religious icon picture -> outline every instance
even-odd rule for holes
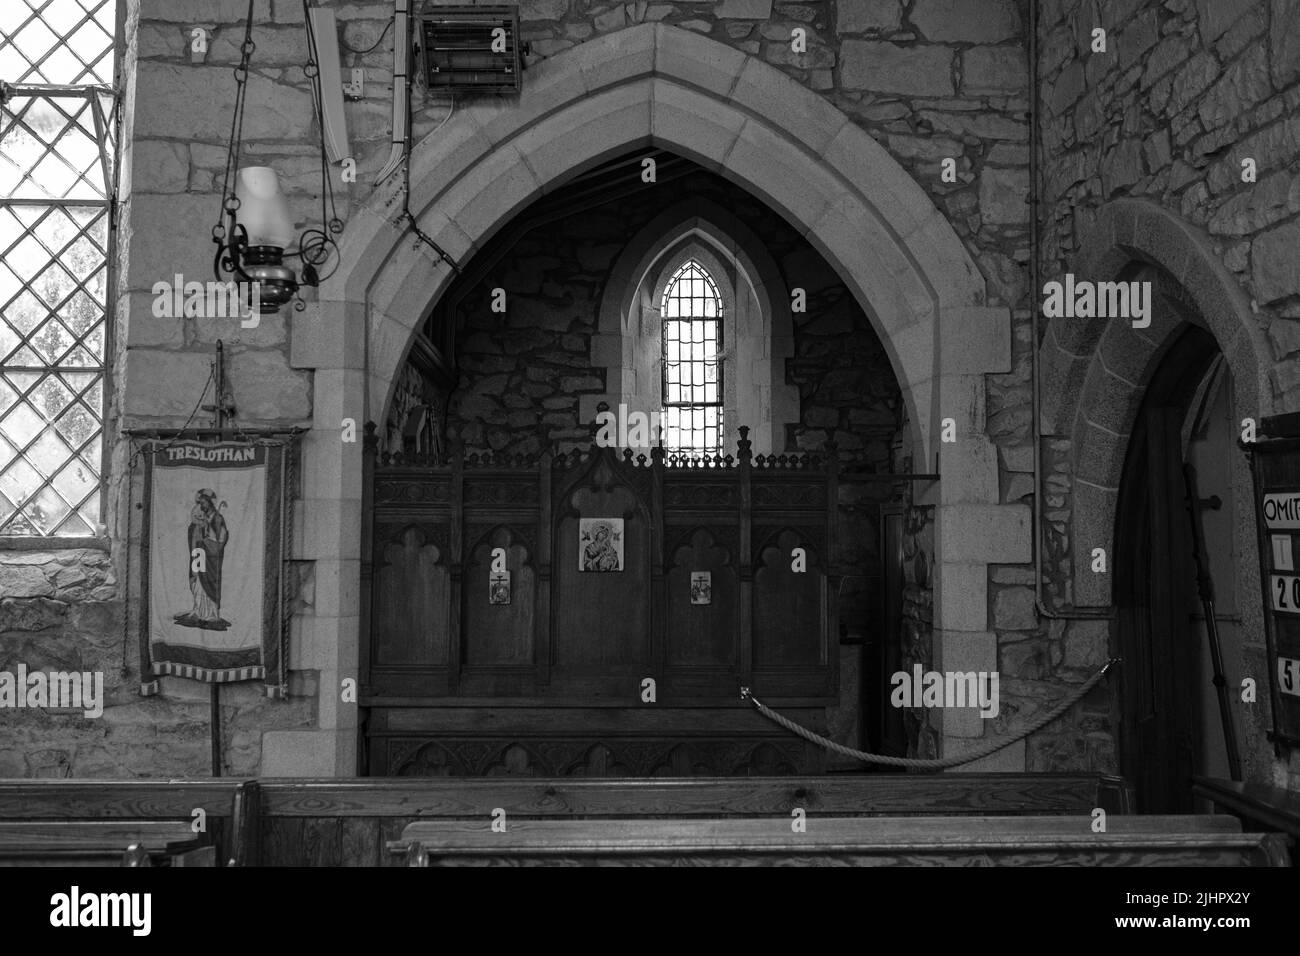
[[[579,518],[579,571],[615,572],[624,570],[624,523],[622,518]]]
[[[696,605],[711,605],[711,572],[691,572],[690,582],[691,588],[691,604]]]
[[[495,605],[509,605],[511,601],[511,573],[508,571],[490,572],[489,585],[489,603]]]

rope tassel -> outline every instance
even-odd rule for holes
[[[1106,674],[1111,666],[1120,662],[1120,658],[1111,658],[1091,677],[1049,712],[1036,718],[1020,730],[997,737],[965,752],[947,757],[932,759],[905,758],[868,753],[845,746],[816,733],[792,721],[768,707],[756,698],[748,687],[741,687],[741,699],[750,701],[762,715],[795,734],[826,749],[846,757],[869,763],[918,769],[940,770],[971,762],[1002,749],[1035,732],[1058,718],[1083,698]]]

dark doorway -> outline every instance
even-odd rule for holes
[[[1183,468],[1186,454],[1185,425],[1201,384],[1220,353],[1214,337],[1198,327],[1188,326],[1166,354],[1150,383],[1131,436],[1119,493],[1115,540],[1114,593],[1117,615],[1117,652],[1124,662],[1116,681],[1120,735],[1121,771],[1134,787],[1141,813],[1189,813],[1194,810],[1189,778],[1201,768],[1204,730],[1200,664],[1206,639],[1203,624],[1192,611],[1198,600]]]

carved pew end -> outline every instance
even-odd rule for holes
[[[133,843],[125,850],[122,860],[122,866],[127,867],[151,867],[152,863],[151,859],[146,849],[141,844]]]
[[[420,842],[413,842],[407,845],[406,856],[406,865],[410,867],[428,868],[430,864],[429,859],[429,854],[426,848]]]

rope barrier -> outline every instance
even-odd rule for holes
[[[741,687],[741,698],[754,704],[759,713],[795,734],[826,749],[847,757],[869,763],[911,768],[938,770],[968,763],[1004,748],[1038,730],[1055,720],[1087,694],[1106,674],[1112,665],[1120,662],[1119,658],[1112,658],[1096,673],[1052,710],[1030,722],[1026,727],[1013,733],[994,738],[972,749],[948,757],[931,759],[905,758],[868,753],[839,744],[800,725],[769,708],[755,697],[748,687]]]

